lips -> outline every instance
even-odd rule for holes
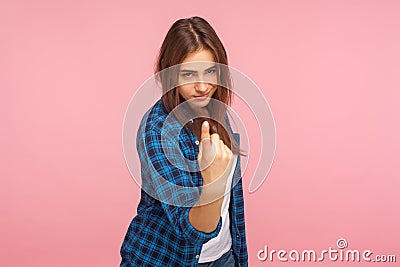
[[[200,96],[194,96],[194,97],[199,99],[206,98],[208,97],[210,92],[209,92],[205,94]]]

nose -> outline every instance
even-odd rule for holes
[[[203,82],[199,82],[195,84],[195,90],[200,93],[204,93],[207,92],[208,88],[208,83]]]

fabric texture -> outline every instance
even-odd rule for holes
[[[221,229],[222,221],[221,217],[215,230],[210,233],[199,231],[193,227],[189,221],[188,216],[190,209],[199,199],[203,182],[196,159],[199,151],[199,141],[187,126],[183,126],[171,113],[167,113],[160,98],[145,114],[140,124],[136,139],[137,148],[141,164],[141,196],[137,211],[128,228],[120,250],[121,258],[120,267],[133,266],[197,266],[203,244],[217,236]],[[232,248],[236,267],[243,267],[248,266],[248,259],[245,228],[243,191],[242,186],[240,160],[239,155],[233,176],[229,207],[230,223],[230,228],[232,239]],[[240,145],[240,137],[238,133],[233,133],[230,124],[227,113],[225,119],[228,126],[228,131]]]
[[[232,182],[233,175],[237,162],[238,155],[233,153],[233,164],[228,177],[227,180],[223,202],[221,208],[222,226],[220,231],[218,235],[214,238],[205,243],[202,248],[199,260],[200,263],[207,262],[215,261],[224,254],[230,249],[232,245],[232,241],[229,224],[230,224],[229,211],[230,194]]]
[[[225,253],[218,259],[214,261],[210,262],[200,263],[199,262],[198,267],[235,267],[235,260],[233,255],[232,248]]]

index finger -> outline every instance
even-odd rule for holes
[[[208,121],[204,121],[202,124],[201,133],[201,141],[203,141],[205,139],[210,139],[210,127]]]

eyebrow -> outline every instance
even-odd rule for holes
[[[198,73],[197,72],[196,70],[190,70],[182,69],[184,70],[180,70],[180,72],[194,73]],[[214,65],[210,67],[206,69],[204,70],[207,71],[216,67],[216,65]]]

